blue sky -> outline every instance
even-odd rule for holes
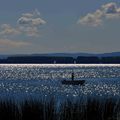
[[[61,0],[21,0],[0,0],[0,54],[14,54],[39,53],[74,52],[102,53],[120,51],[120,46],[119,48],[120,40],[120,4],[119,0]]]

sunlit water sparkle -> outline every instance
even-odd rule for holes
[[[10,65],[5,64],[1,64],[0,67],[0,94],[2,98],[10,96],[15,97],[18,99],[22,99],[29,96],[40,97],[46,97],[53,96],[59,99],[70,98],[75,99],[73,98],[88,97],[113,97],[120,98],[120,65],[108,64],[110,65],[102,64],[92,64],[94,65],[86,64],[80,64],[82,65],[75,64],[71,64],[67,65],[63,64],[15,64],[8,64]],[[75,74],[75,79],[85,79],[87,83],[83,86],[61,85],[61,80],[67,79],[71,79],[71,73],[74,72]]]

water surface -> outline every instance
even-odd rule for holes
[[[59,99],[66,99],[64,98],[76,99],[82,97],[109,97],[120,98],[120,65],[108,64],[109,65],[103,64],[74,64],[67,64],[69,65],[61,64],[8,64],[1,64],[0,67],[0,94],[2,98],[11,97],[11,96],[16,98],[17,99],[22,99],[29,96],[36,98],[40,97],[44,97],[49,98],[47,97],[53,96]],[[75,79],[85,79],[87,83],[83,86],[62,85],[60,81],[66,79],[70,80],[71,78],[71,73],[74,72],[75,74]]]

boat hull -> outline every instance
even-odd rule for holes
[[[64,80],[63,79],[62,84],[67,85],[84,85],[85,81],[86,80],[73,80],[75,81],[69,80]]]

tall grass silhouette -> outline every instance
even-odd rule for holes
[[[26,100],[21,103],[17,104],[15,103],[17,102],[9,100],[1,101],[0,102],[0,120],[120,120],[120,100],[107,99],[107,100],[102,101],[94,99],[88,99],[86,103],[84,103],[84,104],[80,101],[73,102],[69,100],[67,100],[61,103],[59,106],[57,105],[55,100],[53,99],[52,99],[48,101],[38,100]]]

